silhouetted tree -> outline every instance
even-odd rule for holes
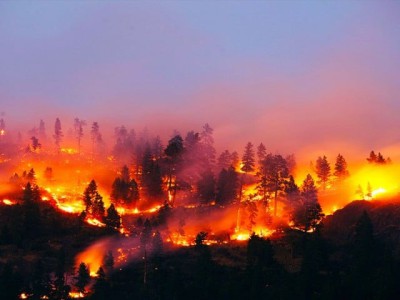
[[[258,163],[260,166],[262,162],[266,157],[267,153],[265,145],[262,143],[261,142],[257,148],[257,153]]]
[[[204,246],[204,242],[207,237],[208,234],[207,233],[202,231],[203,232],[199,232],[196,236],[195,241],[195,245],[196,247],[200,247]]]
[[[213,128],[207,123],[203,126],[203,130],[200,134],[201,142],[201,161],[203,168],[203,170],[212,169],[213,169],[214,165],[215,165],[216,151],[214,147]]]
[[[32,152],[36,152],[40,150],[42,145],[39,142],[38,138],[37,138],[34,136],[32,136],[31,139],[31,145],[30,149]]]
[[[262,162],[258,176],[259,176],[258,189],[259,193],[265,198],[267,193],[273,197],[274,201],[274,217],[277,213],[277,205],[278,197],[280,193],[284,192],[286,180],[289,177],[287,165],[285,159],[280,155],[276,155],[268,154]]]
[[[89,270],[86,264],[82,262],[83,263],[80,263],[77,273],[76,277],[75,275],[75,281],[76,279],[75,285],[78,291],[78,292],[85,293],[85,288],[88,284],[90,281],[90,275]]]
[[[290,154],[285,157],[285,159],[287,163],[288,172],[293,175],[295,171],[296,167],[296,159],[294,154]]]
[[[153,156],[150,148],[146,147],[143,155],[142,164],[141,185],[144,193],[149,199],[153,200],[157,200],[163,197],[162,183],[162,178],[161,169],[158,160]]]
[[[63,135],[61,126],[61,122],[59,118],[56,118],[54,130],[54,134],[53,136],[55,140],[55,143],[58,154],[59,153],[61,148],[60,146]]]
[[[178,181],[176,177],[182,161],[182,157],[184,150],[183,140],[180,135],[176,135],[171,139],[170,139],[166,148],[164,152],[166,156],[166,162],[168,166],[168,172],[167,170],[168,178],[167,187],[168,191],[172,196],[170,201],[172,206],[174,204],[177,188],[177,181]],[[174,179],[175,176],[175,181]]]
[[[121,171],[121,175],[115,179],[112,186],[111,197],[114,203],[122,205],[135,205],[140,198],[139,193],[139,188],[137,182],[133,179],[130,178],[129,169],[125,164]]]
[[[334,171],[334,176],[340,181],[348,177],[349,176],[349,172],[347,168],[347,163],[344,157],[340,154],[339,153],[336,159]]]
[[[220,205],[227,205],[232,203],[236,199],[238,192],[239,187],[238,180],[238,173],[231,166],[228,170],[224,169],[221,170],[217,183],[217,187],[216,202]]]
[[[23,203],[22,202],[23,212],[23,222],[25,234],[30,237],[38,233],[39,228],[41,224],[41,214],[39,204],[40,200],[41,202],[39,189],[37,186],[33,186],[28,182],[25,187],[22,197]]]
[[[95,283],[93,287],[93,293],[91,297],[91,299],[100,300],[105,300],[110,299],[110,286],[106,278],[106,274],[101,266],[98,271],[96,273],[96,279]]]
[[[214,176],[214,174],[210,171],[212,170],[209,170],[202,173],[200,178],[198,182],[197,183],[197,195],[199,198],[201,203],[205,204],[209,203],[214,200],[215,200],[215,190],[216,182]]]
[[[100,132],[100,128],[98,122],[93,122],[91,128],[91,132],[90,132],[92,144],[92,152],[93,158],[95,155],[97,146],[101,143],[102,139],[101,133]]]
[[[316,162],[316,173],[319,179],[318,183],[322,186],[323,190],[325,190],[329,181],[331,174],[331,170],[330,165],[328,161],[326,156],[325,155],[322,157],[318,157],[317,161]]]
[[[105,216],[105,209],[103,199],[101,195],[97,193],[93,202],[92,207],[92,216],[98,220],[102,222],[104,222]]]
[[[113,272],[114,268],[114,258],[111,250],[109,250],[105,255],[103,259],[103,265],[105,272],[109,275]]]
[[[99,197],[100,196],[97,189],[97,185],[95,181],[93,180],[91,180],[91,181],[84,191],[83,200],[85,205],[85,209],[86,213],[91,214],[92,214],[93,210],[93,206],[95,202]]]
[[[315,230],[315,229],[322,219],[324,215],[322,211],[321,207],[318,201],[317,193],[317,189],[314,182],[312,175],[308,174],[301,187],[301,200],[297,206],[296,206],[293,218],[294,225],[304,231]]]
[[[115,210],[114,204],[111,204],[107,210],[107,214],[105,218],[105,222],[106,226],[110,228],[119,229],[121,226],[121,218],[119,214],[116,209]]]
[[[140,241],[142,249],[143,247],[144,259],[144,267],[143,282],[145,286],[147,283],[147,271],[148,273],[147,266],[147,262],[148,264],[147,258],[148,260],[147,253],[147,246],[150,241],[151,237],[151,224],[149,220],[147,218],[145,222],[144,221],[144,226],[140,236]]]
[[[38,136],[40,140],[44,141],[46,140],[46,136],[45,125],[44,121],[41,119],[39,124],[38,135]]]
[[[231,154],[228,150],[224,150],[219,156],[218,158],[217,165],[219,171],[223,169],[228,169],[232,164]]]
[[[255,161],[253,145],[250,141],[246,145],[244,153],[242,157],[242,165],[241,170],[246,173],[253,172],[255,168]]]
[[[81,140],[83,136],[83,127],[86,126],[86,121],[82,120],[78,118],[75,118],[74,121],[74,126],[75,136],[77,140],[78,144],[78,154],[80,154],[81,146]]]

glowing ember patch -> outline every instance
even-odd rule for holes
[[[253,232],[258,236],[263,237],[267,237],[274,233],[276,231],[266,228],[260,227],[256,227],[252,232],[244,230],[236,229],[234,234],[231,235],[231,240],[244,241],[249,240]]]
[[[94,218],[87,218],[86,221],[88,224],[95,226],[101,227],[105,227],[106,225],[100,221]]]
[[[29,295],[26,293],[21,293],[19,297],[21,299],[28,299]]]
[[[379,188],[371,192],[373,198],[377,195],[379,194],[386,193],[386,189],[382,188]]]
[[[77,154],[78,152],[76,149],[72,148],[63,148],[62,147],[61,152],[68,154]]]
[[[3,203],[6,205],[13,205],[16,203],[8,199],[3,199]]]
[[[71,298],[84,298],[84,294],[80,292],[70,292],[69,295]]]
[[[74,213],[75,211],[74,207],[68,205],[58,204],[59,209],[60,209],[66,212],[70,213]]]
[[[249,239],[250,238],[250,234],[248,233],[239,233],[237,234],[233,234],[231,237],[232,240],[245,241]]]
[[[44,196],[42,197],[42,201],[47,201],[50,199],[48,197]]]

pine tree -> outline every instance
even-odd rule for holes
[[[78,118],[75,118],[74,121],[74,126],[75,136],[77,140],[78,144],[78,154],[80,154],[81,146],[81,140],[83,136],[83,127],[86,126],[86,121],[82,120]]]
[[[215,190],[216,182],[214,176],[214,174],[210,171],[212,170],[209,170],[202,173],[201,177],[197,183],[197,195],[200,200],[201,203],[205,204],[209,203],[213,200],[215,199]]]
[[[85,288],[88,284],[90,281],[90,275],[89,270],[86,264],[82,262],[79,266],[77,275],[75,278],[76,282],[75,285],[78,291],[78,292],[85,293]]]
[[[92,213],[93,207],[94,202],[98,194],[96,181],[92,180],[91,181],[84,191],[83,200],[85,205],[85,209],[86,213]]]
[[[367,161],[370,163],[376,163],[377,161],[377,156],[373,150],[370,152],[369,158],[368,156]]]
[[[60,146],[63,135],[61,126],[61,122],[60,122],[59,118],[56,118],[54,130],[54,134],[53,136],[55,140],[55,142],[56,148],[58,153],[60,153],[61,148]]]
[[[319,179],[318,183],[322,186],[323,190],[325,190],[329,181],[331,174],[331,170],[330,165],[328,161],[326,156],[325,155],[322,157],[318,157],[317,161],[316,162],[316,173]]]
[[[92,215],[93,217],[101,222],[104,222],[105,214],[105,209],[103,199],[101,195],[97,193],[95,198],[93,202],[92,209]]]
[[[241,170],[246,173],[253,172],[255,168],[255,162],[253,144],[250,142],[249,141],[246,145],[244,153],[242,159],[242,165]]]
[[[322,219],[324,215],[322,211],[321,207],[318,201],[317,190],[312,175],[308,174],[301,187],[301,200],[296,207],[293,218],[294,225],[306,232],[310,230],[315,230],[318,225]]]
[[[227,150],[225,150],[219,155],[217,165],[219,170],[225,169],[229,168],[232,164],[231,153]]]
[[[257,152],[258,164],[262,164],[261,163],[265,158],[267,154],[266,149],[266,148],[263,143],[260,143],[258,147],[257,148]]]
[[[106,226],[110,228],[119,229],[121,226],[121,218],[119,214],[116,209],[115,210],[114,204],[111,204],[107,210],[107,214],[105,218],[105,222]]]
[[[93,122],[91,128],[91,132],[90,132],[92,144],[92,158],[94,158],[96,151],[96,145],[97,147],[101,140],[101,136],[98,122]]]
[[[213,128],[207,123],[203,126],[203,130],[200,134],[201,150],[202,160],[201,160],[203,168],[204,169],[213,169],[215,162],[216,151],[214,147],[213,130]]]
[[[262,163],[260,170],[258,174],[259,179],[258,186],[258,191],[264,195],[269,194],[273,196],[274,202],[274,217],[277,213],[277,203],[279,195],[284,192],[285,188],[285,183],[289,175],[286,162],[284,158],[280,155],[276,155],[268,154]]]
[[[112,273],[114,269],[114,265],[115,263],[114,258],[111,250],[109,250],[105,255],[103,259],[103,264],[105,271],[107,274],[108,275]]]
[[[234,202],[237,197],[239,188],[238,175],[234,169],[235,168],[231,167],[227,170],[223,168],[220,173],[218,178],[217,185],[216,203],[222,206],[230,204]]]
[[[110,287],[108,282],[106,278],[106,274],[101,266],[98,271],[96,273],[96,279],[95,283],[93,287],[93,293],[91,297],[91,299],[98,300],[105,300],[110,299],[109,291]]]
[[[334,171],[334,176],[340,181],[348,177],[349,176],[349,172],[347,168],[347,163],[343,156],[340,154],[337,155]]]

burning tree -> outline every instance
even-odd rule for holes
[[[249,173],[254,171],[255,167],[255,161],[253,145],[250,141],[246,145],[244,153],[242,159],[242,165],[241,170],[246,173]]]
[[[84,192],[83,199],[85,205],[85,209],[86,215],[94,218],[101,222],[105,221],[104,220],[105,211],[104,204],[102,196],[98,193],[97,186],[96,182],[93,179],[86,188]]]
[[[2,117],[0,120],[0,136],[4,136],[5,134],[5,128],[6,128],[4,119]]]
[[[317,193],[317,189],[314,181],[311,175],[308,174],[301,187],[301,191],[300,193],[301,197],[295,208],[293,218],[293,222],[295,226],[306,232],[310,230],[314,230],[324,216],[320,205],[318,201]]]
[[[258,176],[259,176],[259,180],[257,188],[259,192],[263,197],[263,200],[266,201],[267,195],[273,195],[274,203],[274,216],[278,215],[277,214],[277,203],[279,194],[285,190],[285,184],[287,179],[289,175],[286,160],[280,155],[276,155],[268,154],[262,162]]]
[[[180,166],[182,161],[182,155],[184,151],[183,139],[180,135],[176,135],[171,139],[170,139],[166,148],[164,152],[166,156],[166,162],[168,166],[168,175],[167,188],[170,195],[170,201],[172,205],[174,204],[177,188],[177,170]]]
[[[136,203],[140,199],[139,192],[139,188],[137,183],[133,178],[132,180],[130,176],[128,166],[124,165],[121,171],[121,176],[115,179],[112,185],[111,198],[115,204],[126,205],[128,206]]]

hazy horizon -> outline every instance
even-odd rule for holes
[[[389,156],[398,156],[400,118],[396,115],[399,111],[400,29],[399,22],[400,4],[394,1],[362,2],[337,1],[333,2],[298,1],[238,2],[189,2],[171,1],[137,2],[1,1],[0,6],[0,42],[3,46],[0,58],[0,107],[8,129],[26,131],[39,124],[40,118],[45,120],[48,133],[53,129],[55,117],[60,117],[65,131],[72,126],[75,116],[90,123],[97,121],[110,135],[114,127],[124,125],[139,131],[146,127],[151,133],[161,135],[165,143],[175,128],[185,135],[188,130],[200,131],[203,124],[208,123],[213,127],[217,150],[231,149],[242,152],[246,142],[264,143],[271,152],[297,153],[312,157],[328,152],[354,155],[361,152],[394,150]]]

